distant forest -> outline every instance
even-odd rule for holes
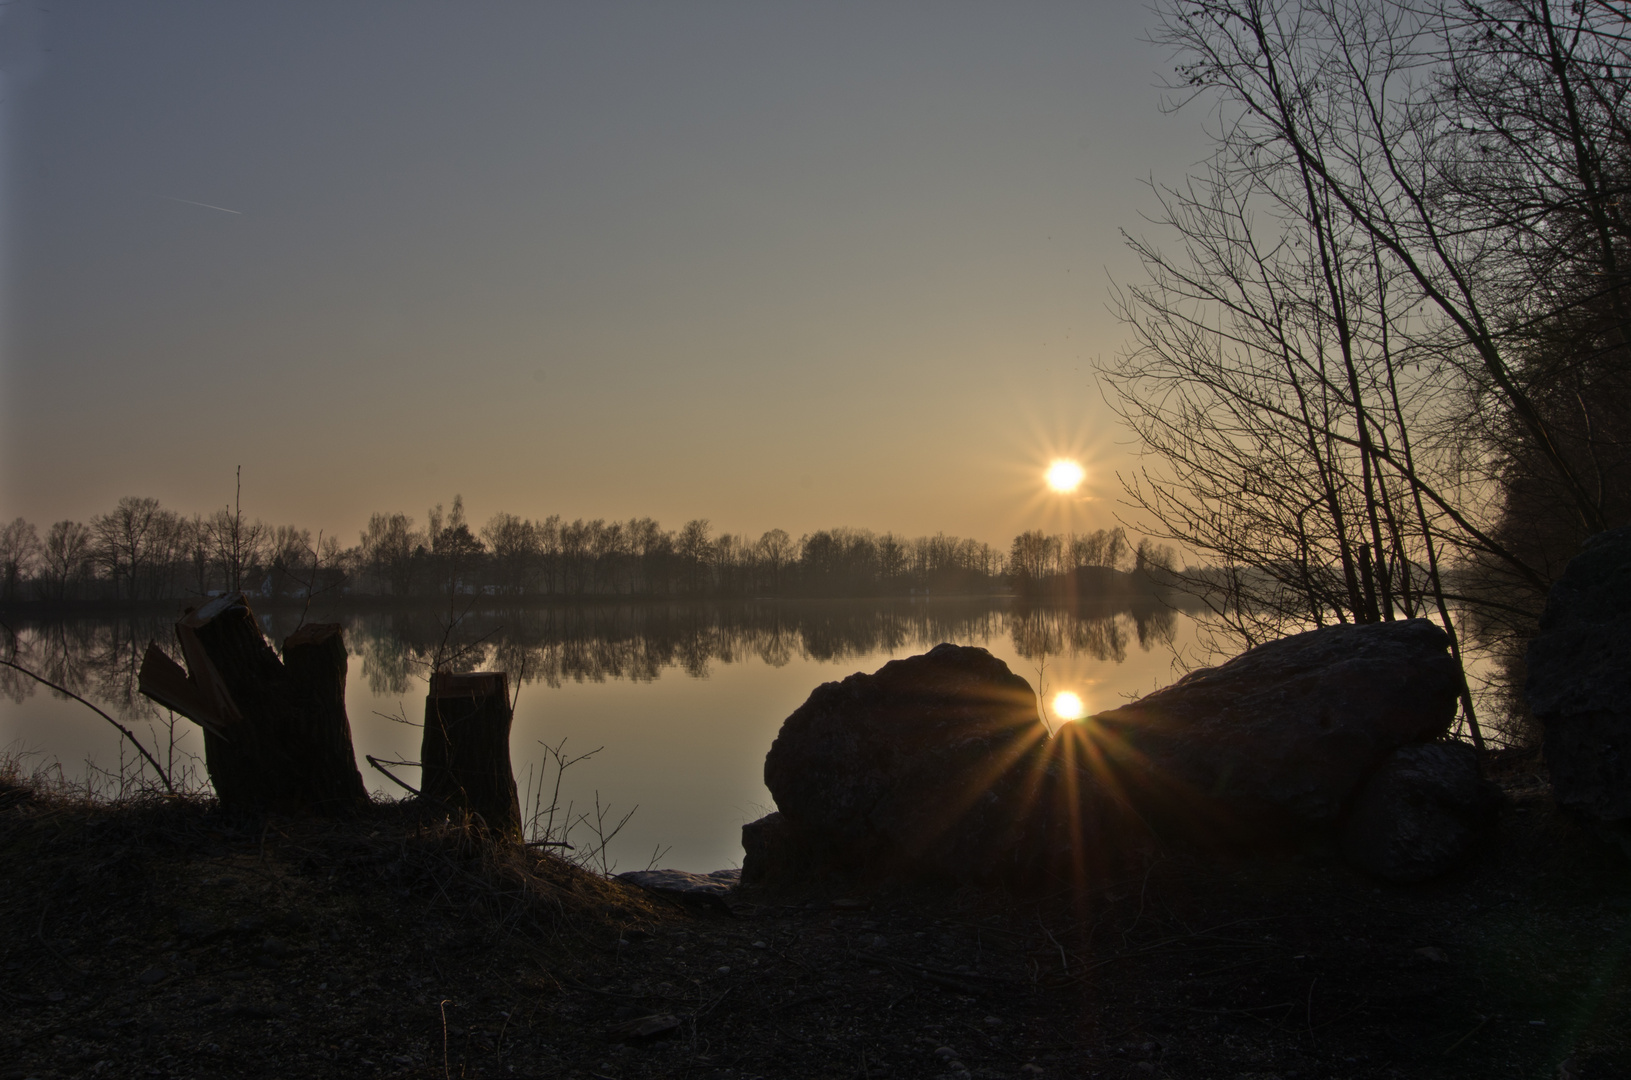
[[[267,599],[430,598],[464,595],[527,600],[573,597],[846,597],[1124,591],[1135,583],[1127,574],[1154,563],[1170,569],[1172,550],[1141,542],[1135,549],[1121,528],[1078,534],[1023,533],[1006,552],[982,542],[943,535],[912,538],[854,528],[821,529],[796,538],[776,528],[757,537],[713,531],[705,518],[668,531],[652,519],[566,521],[558,514],[534,521],[501,511],[476,529],[467,521],[461,497],[430,509],[422,526],[406,513],[374,513],[354,545],[305,528],[247,520],[235,507],[186,517],[151,498],[130,496],[88,522],[58,521],[41,536],[36,526],[20,518],[0,527],[0,603],[140,602],[201,597],[239,590]]]

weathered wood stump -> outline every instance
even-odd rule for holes
[[[355,763],[345,703],[346,659],[340,625],[320,624],[300,628],[285,645],[285,663],[280,661],[262,635],[243,594],[231,594],[188,612],[175,626],[186,670],[151,644],[137,679],[142,693],[204,727],[206,767],[224,809],[236,813],[343,814],[367,805],[368,797]]]
[[[345,698],[349,662],[340,623],[319,623],[302,626],[286,638],[283,647],[283,666],[297,687],[303,687],[309,704],[307,710],[295,714],[296,721],[304,725],[298,741],[311,756],[306,760],[310,785],[321,799],[348,806],[367,802],[368,796],[356,763]]]
[[[426,703],[421,754],[423,797],[472,814],[495,836],[519,840],[523,834],[517,788],[513,776],[509,743],[513,717],[505,672],[434,673]]]

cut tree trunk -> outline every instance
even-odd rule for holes
[[[319,623],[302,626],[283,641],[283,666],[296,687],[303,689],[310,704],[307,711],[296,714],[297,722],[303,724],[297,740],[309,753],[309,781],[314,797],[344,805],[360,805],[368,801],[366,790],[356,763],[345,698],[348,662],[341,624]]]
[[[230,594],[189,612],[175,625],[186,671],[151,644],[138,677],[142,693],[203,726],[207,769],[223,808],[234,813],[344,814],[365,806],[369,800],[356,766],[344,702],[345,650],[339,625],[319,624],[298,629],[285,646],[286,663],[280,661],[261,633],[243,594]]]
[[[495,835],[519,841],[522,831],[518,794],[512,771],[509,742],[513,716],[504,672],[480,672],[463,674],[439,673],[432,675],[426,706],[421,755],[423,797],[469,813]]]

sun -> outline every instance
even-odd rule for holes
[[[1045,474],[1046,482],[1051,490],[1061,493],[1069,493],[1078,490],[1085,477],[1085,470],[1078,462],[1066,459],[1056,459],[1048,467]]]
[[[1052,701],[1052,712],[1062,720],[1077,720],[1085,715],[1085,706],[1080,696],[1073,692],[1065,691],[1055,694]]]

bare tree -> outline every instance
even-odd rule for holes
[[[780,595],[783,575],[788,567],[797,559],[797,549],[795,543],[788,533],[780,529],[771,529],[762,534],[756,545],[756,553],[769,579],[769,588],[773,594]]]
[[[1513,600],[1453,589],[1449,561],[1493,566],[1533,598],[1544,593],[1550,571],[1498,529],[1503,493],[1519,467],[1563,496],[1561,507],[1582,536],[1617,518],[1607,487],[1593,477],[1594,454],[1569,446],[1532,361],[1535,333],[1579,317],[1583,296],[1594,295],[1598,341],[1624,349],[1623,219],[1615,193],[1626,186],[1624,12],[1609,4],[1575,4],[1564,18],[1545,0],[1492,5],[1354,0],[1174,0],[1162,7],[1162,40],[1179,54],[1178,105],[1198,98],[1215,108],[1213,159],[1184,185],[1160,189],[1160,223],[1181,242],[1176,252],[1133,238],[1149,279],[1117,297],[1137,345],[1104,373],[1110,396],[1154,460],[1126,482],[1145,531],[1178,541],[1214,565],[1185,576],[1227,630],[1247,643],[1315,623],[1434,614],[1456,640],[1455,604],[1493,608]],[[1600,288],[1556,287],[1562,279],[1594,280]]]
[[[427,523],[430,551],[438,583],[451,595],[473,589],[472,582],[466,581],[485,552],[483,544],[472,534],[466,519],[461,495],[456,494],[449,512],[444,516],[441,503],[429,510]]]
[[[79,584],[89,572],[92,555],[92,533],[84,524],[70,520],[55,522],[50,528],[42,545],[40,578],[47,598],[60,601],[67,599],[75,593]]]
[[[41,551],[41,544],[34,525],[19,517],[0,527],[0,601],[15,601],[22,598],[23,584],[34,570]]]
[[[1016,536],[1011,547],[1008,566],[1010,578],[1016,590],[1023,593],[1036,589],[1047,579],[1057,575],[1061,568],[1062,538],[1049,535],[1039,530],[1032,530]]]
[[[237,592],[245,588],[245,576],[259,561],[266,536],[266,526],[258,520],[251,522],[245,520],[241,507],[241,465],[236,470],[235,498],[233,504],[216,511],[209,520],[210,535],[217,559],[223,571],[225,588],[230,592]]]
[[[268,574],[272,584],[272,596],[294,595],[297,590],[309,590],[315,576],[317,553],[309,530],[290,525],[273,527],[268,532],[265,547]]]
[[[140,582],[147,577],[159,539],[166,530],[165,515],[157,499],[128,496],[121,499],[110,514],[93,516],[89,526],[94,538],[94,555],[97,563],[105,569],[112,584],[115,598],[136,599]]]
[[[503,592],[513,595],[523,594],[540,552],[539,532],[532,522],[505,512],[498,512],[481,528],[481,536],[491,551],[499,587]]]
[[[637,592],[652,594],[667,587],[667,565],[672,557],[674,540],[671,534],[661,529],[653,518],[630,519],[625,527],[630,553],[638,568]]]
[[[710,522],[706,519],[692,519],[682,527],[676,540],[675,549],[687,579],[688,590],[694,594],[700,592],[707,583],[708,563],[713,550],[710,535]]]
[[[415,569],[414,558],[416,549],[422,545],[424,538],[413,530],[413,518],[401,513],[389,514],[375,513],[370,516],[368,526],[359,534],[360,561],[375,578],[384,581],[394,596],[407,596],[410,592]]]

